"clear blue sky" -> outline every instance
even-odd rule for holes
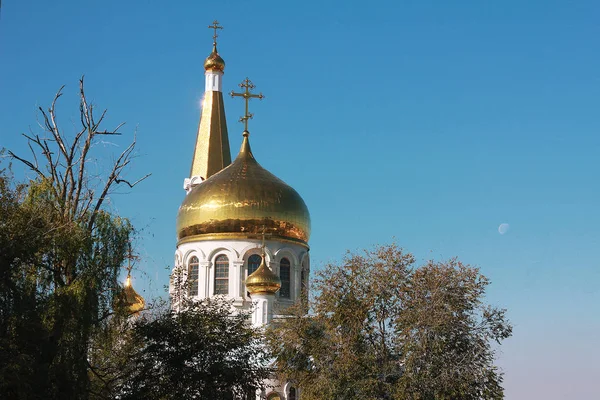
[[[77,123],[77,79],[85,73],[89,98],[100,108],[109,108],[108,127],[127,120],[124,134],[138,129],[139,154],[130,176],[152,172],[152,177],[127,195],[113,195],[111,206],[144,230],[138,248],[143,258],[134,284],[148,297],[163,294],[175,247],[175,216],[184,194],[182,183],[189,171],[204,84],[202,63],[211,48],[211,31],[205,27],[216,18],[225,26],[218,47],[227,64],[223,90],[230,91],[247,75],[268,98],[252,105],[251,142],[260,163],[298,190],[310,208],[313,225],[311,251],[314,269],[340,257],[345,251],[392,241],[393,237],[420,260],[456,256],[480,268],[492,281],[487,298],[492,304],[508,308],[515,335],[504,343],[499,361],[505,372],[507,399],[564,399],[597,398],[600,372],[600,160],[600,4],[596,1],[426,1],[356,2],[304,1],[300,2],[218,1],[3,1],[0,17],[0,145],[25,154],[26,144],[20,133],[36,127],[36,105],[47,107],[59,86],[67,84],[59,109],[60,122],[71,131]],[[241,141],[242,102],[227,97],[226,106],[232,151],[236,153]],[[131,136],[124,136],[106,148],[120,150]],[[509,232],[499,235],[499,224],[510,223]]]

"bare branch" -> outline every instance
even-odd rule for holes
[[[130,160],[130,156],[134,149],[136,144],[136,137],[134,136],[132,143],[124,150],[115,162],[112,170],[105,184],[100,196],[97,201],[89,221],[88,226],[88,230],[92,230],[94,225],[96,216],[110,189],[113,183],[117,183],[116,180],[120,179],[120,174],[123,168],[129,164]],[[140,180],[140,181],[148,177],[146,176]]]
[[[16,155],[16,154],[9,150],[8,153],[10,157],[15,159],[21,162],[27,166],[33,171],[35,172],[42,177],[46,177],[45,176],[34,164],[27,160]]]
[[[64,157],[68,159],[69,155],[61,134],[60,133],[58,125],[56,121],[56,117],[55,108],[58,98],[62,96],[62,91],[65,86],[63,85],[58,91],[53,100],[51,106],[49,110],[51,122],[52,123],[50,131],[53,135]]]
[[[107,112],[106,108],[102,113],[100,117],[100,118],[97,123],[94,124],[95,129],[96,131],[96,129],[102,122]]]
[[[87,135],[81,150],[79,162],[79,169],[75,199],[75,204],[78,204],[82,188],[83,188],[84,180],[83,174],[84,174],[86,159],[93,139],[94,131],[90,125],[90,119],[88,107],[84,89],[84,76],[82,76],[80,80],[80,111],[83,128],[82,131],[87,131]]]
[[[145,179],[152,175],[150,172],[143,177],[139,179],[133,183],[131,183],[127,180],[123,179],[115,179],[115,183],[120,184],[120,183],[124,183],[128,185],[131,189],[132,188]]]
[[[94,135],[121,135],[121,133],[116,131],[98,131],[94,132]]]
[[[39,168],[37,157],[35,151],[34,151],[30,141],[28,141],[28,146],[31,152],[34,159],[36,169],[40,169]]]
[[[85,121],[84,126],[87,127],[91,126],[91,122],[89,118],[89,109],[87,103],[87,101],[84,90],[84,77],[83,75],[80,79],[80,85],[79,83],[80,91],[80,97],[81,101],[80,106],[83,111],[82,112],[82,117],[84,117]]]

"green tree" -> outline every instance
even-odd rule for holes
[[[124,381],[133,373],[132,355],[143,343],[137,342],[132,339],[134,334],[134,321],[141,316],[130,314],[129,310],[117,301],[113,315],[97,328],[90,344],[88,356],[90,385],[89,389],[90,399],[101,400],[110,400],[118,398],[123,390]],[[150,308],[143,311],[144,313],[153,312],[157,305],[153,304]]]
[[[189,302],[179,311],[167,310],[151,318],[140,318],[135,322],[128,338],[130,344],[122,346],[129,349],[128,362],[117,389],[118,398],[129,399],[245,399],[247,394],[263,387],[263,380],[269,376],[268,355],[259,332],[248,325],[248,313],[232,312],[232,306],[230,302],[213,299],[199,302]]]
[[[276,362],[281,378],[295,379],[305,400],[318,399],[498,399],[503,397],[502,375],[494,365],[495,345],[511,335],[511,326],[505,319],[505,311],[485,304],[483,298],[488,281],[478,270],[453,259],[446,262],[430,262],[416,269],[414,257],[393,244],[356,254],[348,253],[340,266],[331,264],[318,273],[311,287],[316,294],[309,303],[309,313],[301,304],[292,309],[290,316],[273,325],[268,334],[268,344],[276,358]]]
[[[10,398],[87,398],[89,394],[89,369],[88,354],[92,337],[113,312],[113,300],[122,290],[118,278],[133,230],[129,221],[109,212],[105,205],[112,189],[119,184],[136,185],[123,178],[123,171],[130,163],[136,144],[135,139],[102,174],[102,167],[92,162],[98,157],[96,144],[100,136],[119,135],[118,129],[107,131],[99,129],[107,112],[103,111],[98,119],[94,112],[94,106],[87,102],[82,78],[80,84],[80,128],[69,141],[57,124],[56,103],[62,93],[61,87],[47,112],[40,107],[44,133],[26,135],[32,155],[29,160],[9,151],[10,156],[26,165],[34,174],[33,180],[18,185],[4,169],[0,175],[0,392]]]

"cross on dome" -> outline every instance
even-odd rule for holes
[[[131,314],[133,316],[137,315],[145,306],[145,302],[144,298],[135,291],[132,286],[131,280],[132,260],[134,261],[139,258],[132,254],[131,243],[130,241],[128,244],[128,251],[126,257],[128,261],[127,270],[127,277],[124,286],[123,296],[122,299],[123,303]]]
[[[255,85],[247,78],[238,85],[245,91],[241,93],[236,93],[233,91],[229,92],[232,97],[243,97],[245,101],[245,115],[241,117],[239,121],[245,123],[244,134],[248,134],[248,120],[253,118],[253,114],[249,112],[249,100],[252,98],[257,98],[261,100],[265,97],[262,93],[256,94],[251,93],[250,90],[255,88]]]
[[[128,248],[127,255],[124,257],[128,260],[126,269],[128,273],[128,278],[130,277],[132,268],[132,261],[134,261],[134,262],[138,260],[138,256],[133,255],[131,244],[131,242],[128,243]]]
[[[223,27],[221,26],[219,26],[219,24],[218,20],[214,20],[213,23],[213,25],[209,25],[208,28],[210,29],[214,29],[213,39],[213,43],[216,47],[217,42],[216,40],[218,36],[217,31],[219,29],[223,29]]]

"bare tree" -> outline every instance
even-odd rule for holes
[[[81,127],[70,143],[57,124],[56,107],[57,101],[62,95],[63,85],[55,96],[50,107],[47,111],[39,107],[43,120],[41,125],[50,136],[31,135],[23,134],[27,139],[32,155],[32,160],[24,159],[9,150],[9,155],[25,164],[41,178],[50,181],[62,215],[69,220],[87,220],[87,229],[92,230],[98,212],[114,186],[123,183],[132,188],[152,174],[147,174],[132,183],[123,177],[124,169],[130,164],[136,145],[136,135],[128,146],[117,158],[99,190],[86,173],[86,166],[90,161],[90,151],[95,143],[96,137],[104,135],[120,135],[119,129],[125,124],[120,124],[113,130],[101,130],[100,126],[105,118],[107,110],[103,110],[99,118],[95,120],[94,113],[94,106],[87,101],[84,88],[84,76],[79,80],[80,110],[80,117]],[[45,160],[45,169],[38,163],[38,152]],[[50,146],[50,142],[54,142],[54,146]],[[51,150],[58,149],[56,153]]]

